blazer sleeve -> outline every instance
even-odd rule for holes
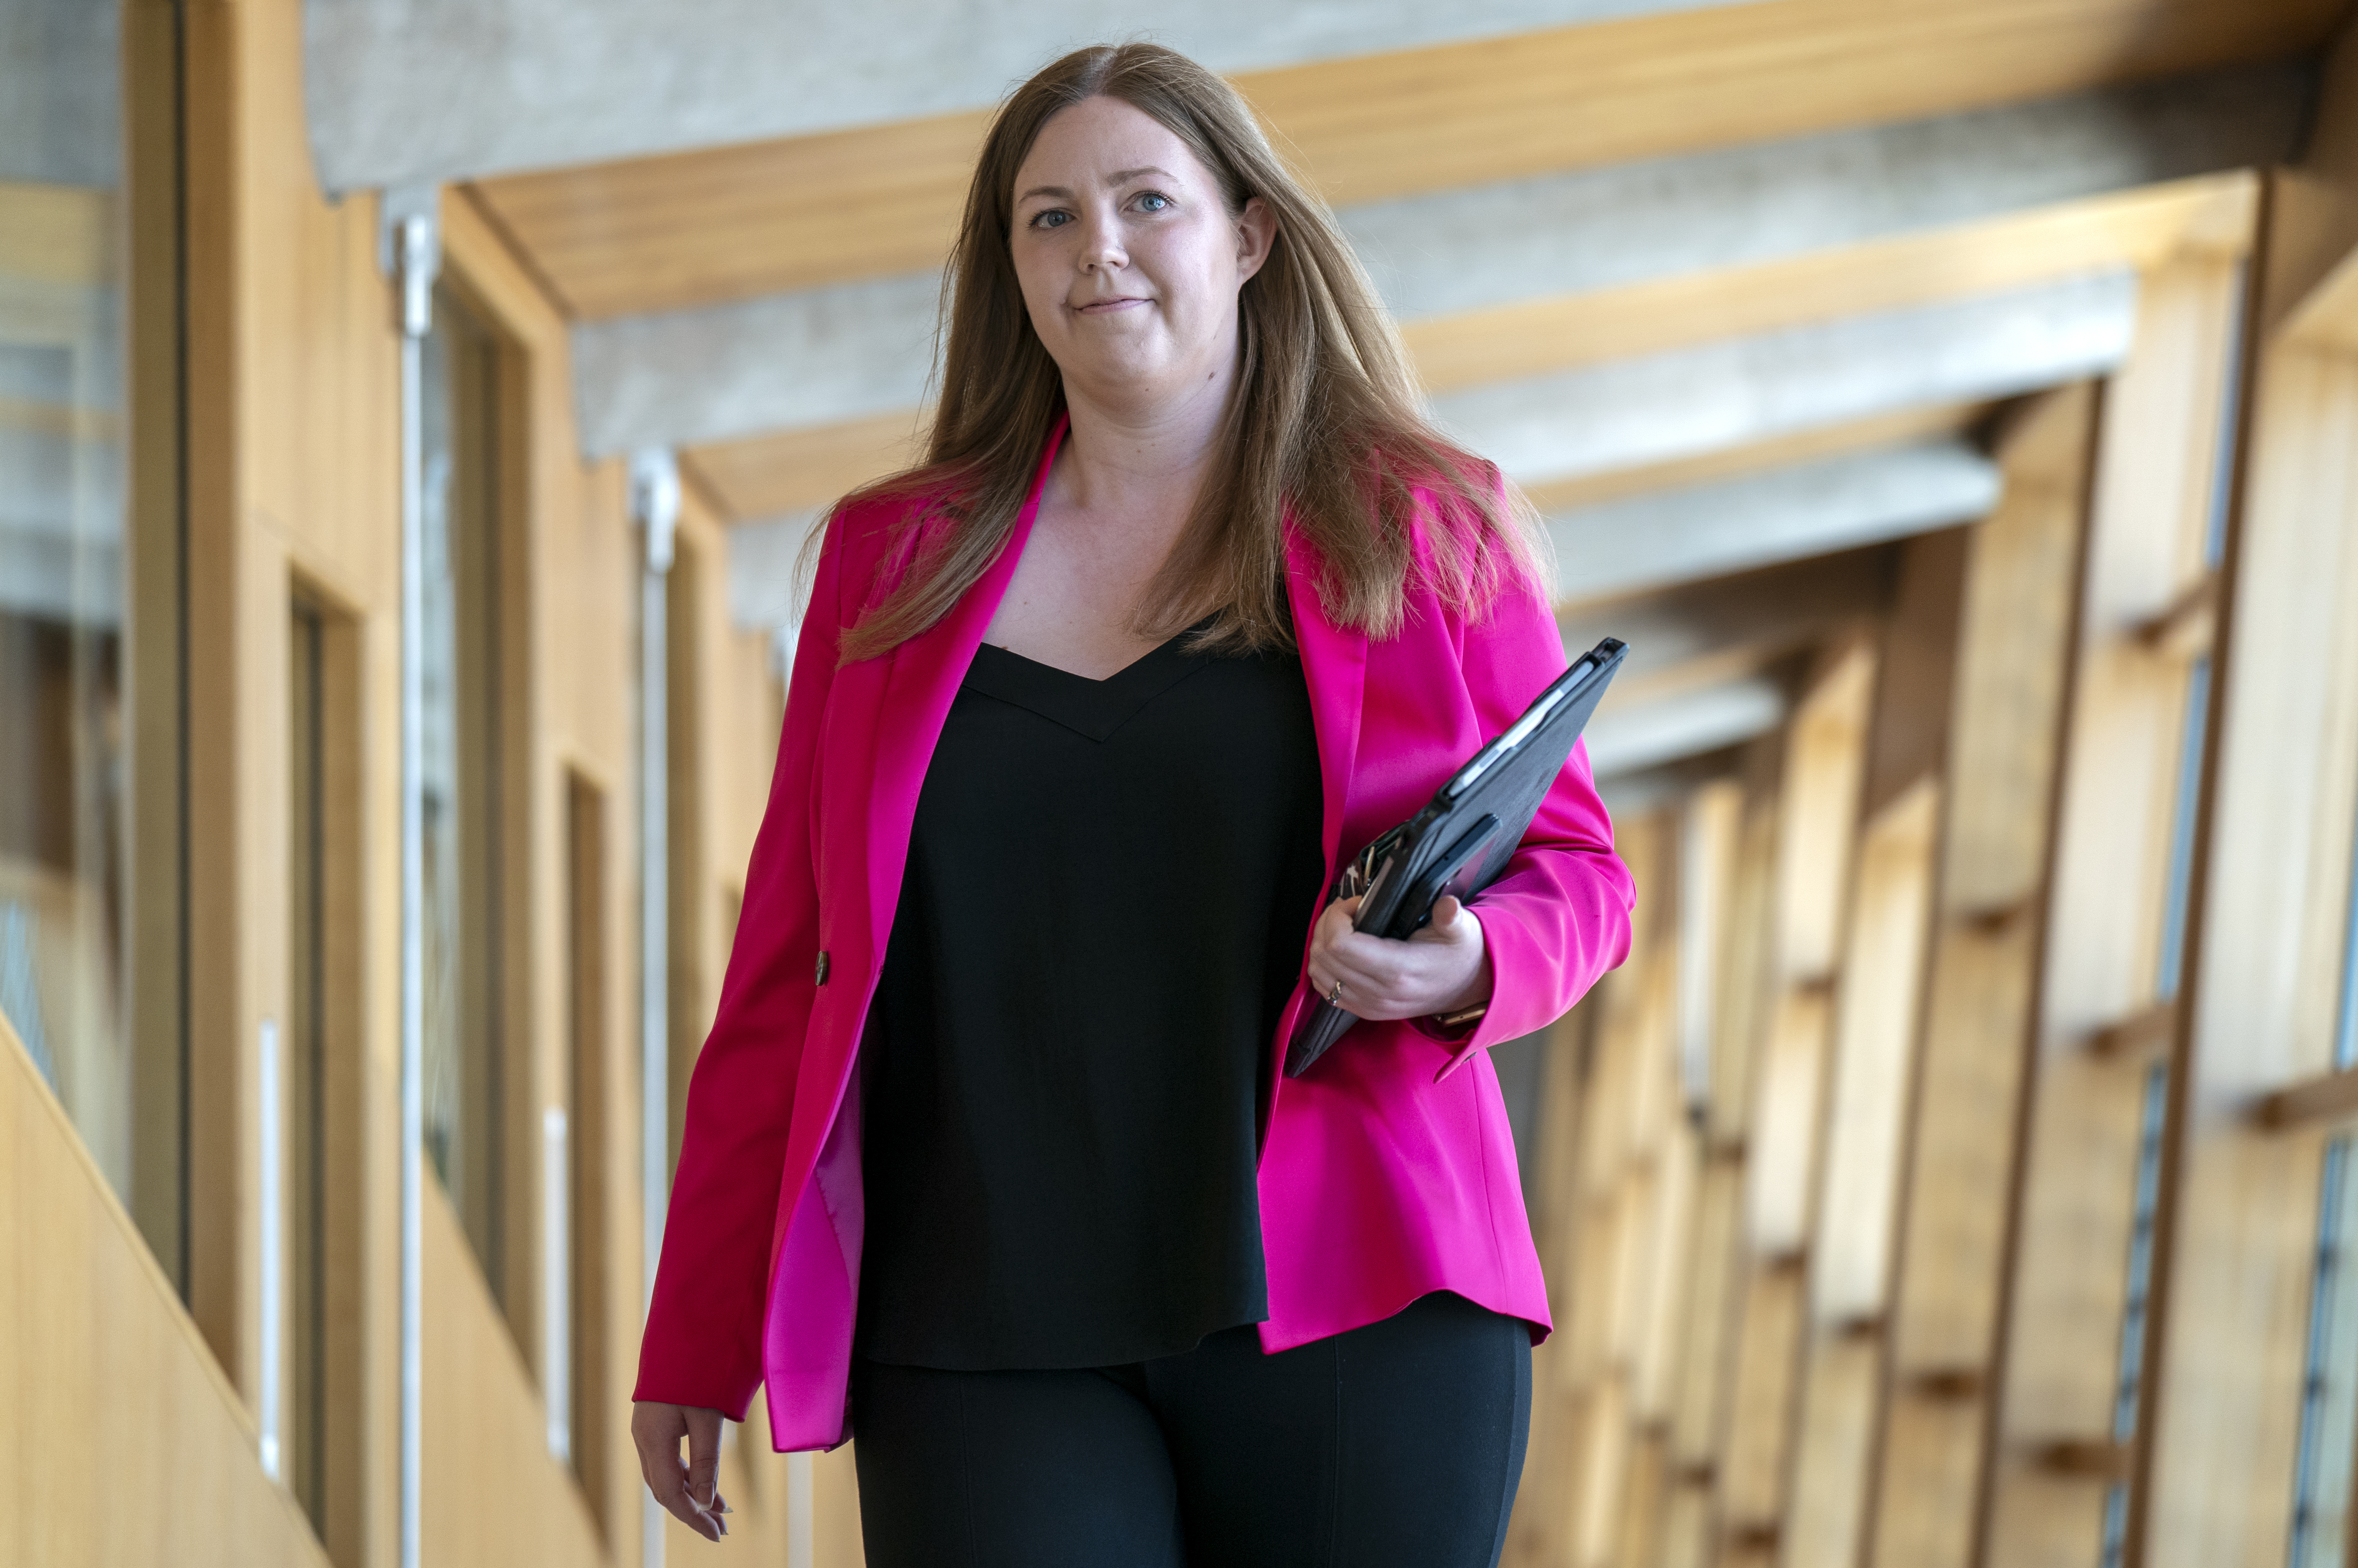
[[[1435,1077],[1456,1071],[1484,1047],[1541,1029],[1564,1014],[1600,977],[1628,956],[1635,892],[1633,880],[1614,849],[1611,823],[1595,788],[1584,742],[1579,743],[1541,803],[1518,850],[1497,879],[1468,902],[1481,923],[1494,977],[1487,1011],[1467,1032],[1444,1035],[1422,1022],[1420,1027],[1452,1053]],[[1538,586],[1518,580],[1502,589],[1483,617],[1460,624],[1461,672],[1483,733],[1495,736],[1509,725],[1566,665],[1560,629]]]
[[[838,660],[844,524],[840,513],[827,523],[809,605],[800,628],[769,796],[748,865],[744,898],[714,1021],[691,1073],[681,1143],[633,1399],[716,1409],[741,1422],[762,1379],[761,1342],[773,1233],[798,1068],[814,998],[818,916],[813,849],[812,783],[823,714]]]

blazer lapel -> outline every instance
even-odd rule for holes
[[[903,880],[915,805],[952,702],[1020,560],[1041,503],[1044,482],[1065,432],[1066,421],[1061,416],[1047,442],[1027,501],[996,561],[940,622],[893,650],[876,725],[869,802],[868,913],[871,979],[881,967]]]

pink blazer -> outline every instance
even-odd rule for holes
[[[891,585],[892,504],[844,508],[830,521],[791,677],[782,742],[714,1025],[697,1062],[634,1398],[719,1409],[741,1421],[756,1387],[763,1386],[776,1449],[830,1448],[850,1436],[847,1394],[864,1225],[855,1059],[896,906],[916,799],[947,710],[1025,545],[1060,428],[1002,555],[941,622],[886,654],[838,667],[838,633]],[[1496,977],[1488,1011],[1467,1035],[1447,1041],[1408,1022],[1361,1024],[1302,1079],[1279,1080],[1258,1176],[1271,1315],[1259,1331],[1268,1352],[1386,1318],[1422,1294],[1444,1288],[1547,1332],[1550,1320],[1501,1094],[1485,1047],[1548,1025],[1627,952],[1633,891],[1581,752],[1575,751],[1505,874],[1476,900]],[[1323,614],[1307,546],[1289,540],[1287,580],[1323,774],[1326,868],[1418,807],[1466,756],[1506,725],[1566,664],[1555,622],[1538,591],[1512,588],[1477,622],[1428,592],[1412,594],[1404,631],[1378,643]],[[1309,998],[1299,981],[1279,1024],[1282,1043]]]

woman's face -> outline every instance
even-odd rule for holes
[[[1274,221],[1258,197],[1232,215],[1215,179],[1181,140],[1152,117],[1120,100],[1098,97],[1061,111],[1045,123],[1018,173],[1011,249],[1033,325],[1071,386],[1097,397],[1129,402],[1176,396],[1225,375],[1235,364],[1238,290],[1268,257]]]

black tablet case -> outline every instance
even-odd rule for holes
[[[1433,904],[1444,894],[1466,900],[1497,877],[1511,857],[1626,654],[1625,643],[1607,637],[1571,665],[1511,726],[1470,758],[1414,816],[1380,836],[1345,869],[1332,893],[1339,898],[1367,890],[1354,921],[1354,929],[1403,940],[1430,920]],[[1321,999],[1289,1046],[1285,1067],[1288,1077],[1300,1076],[1358,1020],[1348,1011]]]

